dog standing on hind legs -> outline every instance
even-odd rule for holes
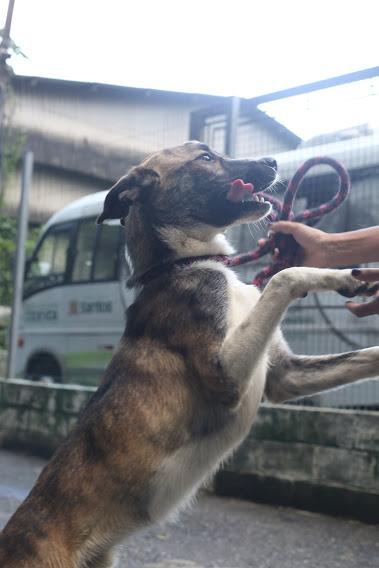
[[[133,272],[130,285],[138,287],[138,297],[128,310],[125,333],[100,385],[65,442],[58,449],[29,494],[0,534],[0,568],[109,568],[113,566],[112,549],[128,535],[184,506],[225,458],[240,444],[250,429],[263,396],[275,403],[308,395],[366,377],[377,376],[379,369],[379,347],[337,355],[308,357],[291,354],[279,330],[281,318],[291,301],[313,290],[345,290],[347,294],[370,293],[376,289],[355,281],[349,270],[289,268],[274,276],[261,295],[255,287],[245,285],[220,260],[232,250],[223,234],[227,227],[260,219],[269,213],[270,205],[253,193],[265,189],[277,179],[275,160],[232,160],[219,156],[202,143],[192,142],[154,154],[116,183],[107,196],[99,223],[111,217],[123,220]]]

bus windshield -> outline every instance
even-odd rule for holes
[[[44,289],[63,284],[72,284],[86,282],[96,282],[115,281],[118,276],[118,262],[120,247],[123,241],[123,234],[121,226],[109,225],[95,225],[95,218],[86,218],[80,220],[58,224],[50,227],[42,238],[27,266],[24,287],[24,297],[29,296]]]
[[[42,239],[28,264],[25,279],[24,293],[28,295],[41,289],[63,283],[66,276],[68,255],[73,224],[71,223],[65,223],[51,228]]]

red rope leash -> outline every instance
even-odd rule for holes
[[[308,160],[299,168],[289,182],[282,202],[267,194],[262,193],[265,199],[273,205],[271,216],[273,222],[281,220],[288,220],[307,223],[311,220],[319,218],[339,207],[348,195],[350,188],[350,180],[348,172],[339,162],[329,157],[316,157]],[[299,246],[292,236],[278,233],[266,239],[263,245],[250,252],[229,257],[225,263],[229,266],[235,266],[256,260],[267,254],[272,253],[275,249],[279,249],[279,260],[273,262],[262,269],[253,280],[252,284],[260,287],[272,276],[285,268],[299,264]],[[295,198],[300,185],[307,172],[313,167],[320,164],[326,164],[330,166],[337,172],[339,179],[339,188],[335,196],[330,201],[311,209],[306,209],[295,216],[292,210]]]

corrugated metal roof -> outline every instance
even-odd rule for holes
[[[139,97],[143,96],[147,97],[166,98],[176,98],[204,102],[204,104],[209,104],[228,99],[229,97],[196,93],[191,93],[176,91],[168,91],[156,89],[151,89],[101,83],[87,82],[42,77],[36,76],[15,75],[11,78],[15,85],[24,86],[30,88],[37,88],[38,86],[49,87],[53,89],[65,89],[97,92],[111,95],[116,94],[120,95],[125,94]]]

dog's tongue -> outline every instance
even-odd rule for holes
[[[227,199],[233,202],[242,202],[247,192],[248,193],[254,193],[254,187],[252,183],[246,183],[241,179],[235,179],[231,184],[230,190],[227,195]]]

